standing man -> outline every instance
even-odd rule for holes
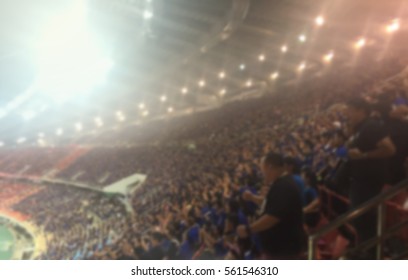
[[[261,216],[254,222],[248,226],[242,225],[237,228],[237,233],[240,238],[245,238],[252,234],[258,234],[261,240],[262,258],[267,259],[298,259],[305,248],[306,241],[306,237],[303,226],[303,219],[301,195],[292,177],[285,172],[284,159],[280,154],[270,153],[262,160],[261,166],[262,172],[265,180],[265,184],[270,187],[261,207]],[[244,199],[256,202],[262,198],[246,193]]]
[[[356,98],[348,102],[346,112],[351,130],[352,136],[349,142],[348,153],[350,172],[350,193],[351,207],[355,208],[374,197],[380,193],[386,181],[387,169],[387,160],[395,154],[395,147],[381,121],[369,117],[371,112],[370,106],[363,98]],[[358,233],[359,241],[363,242],[375,237],[377,220],[376,217],[376,209],[373,210],[355,219],[354,225]],[[365,258],[374,258],[374,250],[366,254]]]

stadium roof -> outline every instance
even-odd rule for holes
[[[340,71],[350,65],[363,48],[367,52],[384,55],[403,50],[406,35],[407,1],[355,0],[160,0],[4,0],[0,5],[0,16],[4,19],[0,31],[0,141],[6,143],[37,143],[38,138],[65,138],[119,123],[143,121],[159,115],[171,115],[183,110],[218,104],[232,98],[247,88],[262,88],[272,92],[278,87],[300,78],[309,78],[330,71]]]

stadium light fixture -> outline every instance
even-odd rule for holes
[[[143,14],[144,19],[150,19],[154,16],[153,15],[152,11],[148,10],[145,10]]]
[[[81,130],[82,132],[83,127],[81,123],[79,122],[75,124],[75,127],[76,131],[80,132]]]
[[[222,89],[219,94],[221,95],[219,96],[224,96],[226,93],[227,92],[226,89]]]
[[[264,59],[266,59],[264,54],[260,54],[258,58],[259,61],[262,62],[266,60]]]
[[[169,107],[167,111],[169,112],[167,113],[173,113],[174,109],[171,107]]]
[[[62,128],[58,128],[56,131],[56,135],[59,136],[61,136],[63,133],[63,129]]]
[[[0,147],[4,147],[5,145],[5,143],[0,141]]]
[[[317,26],[321,26],[324,25],[325,21],[324,17],[320,15],[321,16],[316,17],[315,22],[315,23]]]
[[[226,75],[224,71],[220,72],[218,76],[219,76],[220,79],[224,79]]]
[[[391,23],[386,26],[386,32],[389,33],[393,33],[399,30],[400,28],[400,23],[399,19],[394,19]]]
[[[187,87],[183,87],[181,91],[183,95],[187,94],[188,92],[188,88]]]
[[[144,109],[145,108],[145,104],[144,103],[140,103],[139,105],[139,109]]]
[[[323,57],[324,62],[329,63],[333,60],[334,56],[334,53],[332,51],[330,52]]]
[[[102,127],[104,125],[103,121],[100,117],[96,117],[94,120],[96,124],[97,127]]]
[[[16,142],[19,144],[21,144],[25,142],[26,142],[26,138],[25,137],[21,137],[19,138],[18,138]]]
[[[242,71],[246,69],[246,65],[245,64],[241,64],[240,67],[241,72]]]
[[[147,117],[149,115],[149,111],[145,110],[147,111],[144,111],[142,115],[145,117]]]
[[[302,62],[298,67],[298,71],[301,72],[303,72],[304,71],[306,67],[306,63],[304,62]]]
[[[198,84],[199,84],[199,88],[200,86],[201,88],[205,86],[206,84],[205,80],[200,80]]]
[[[281,48],[281,52],[284,53],[286,53],[288,51],[288,47],[285,45],[284,44]]]
[[[301,43],[302,41],[302,43],[306,42],[307,39],[305,35],[303,34],[301,34],[298,38]]]
[[[167,98],[164,94],[162,97],[161,95],[160,101],[162,102],[166,102],[167,100]]]
[[[273,72],[275,73],[272,73],[270,77],[272,80],[276,80],[279,76],[279,73],[277,72]]]
[[[366,44],[366,39],[364,38],[360,38],[354,45],[355,49],[359,50],[359,49],[363,48]]]
[[[251,87],[253,84],[251,79],[249,79],[246,83],[247,88],[248,87]]]
[[[38,145],[42,147],[46,145],[46,143],[44,139],[38,139],[37,141]]]

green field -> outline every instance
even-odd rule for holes
[[[0,260],[10,260],[13,254],[13,246],[14,240],[13,235],[9,230],[9,229],[1,225],[0,226]]]

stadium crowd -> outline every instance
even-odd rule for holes
[[[53,186],[25,199],[13,207],[17,211],[28,214],[51,235],[47,251],[41,258],[60,259],[248,259],[271,258],[301,258],[305,248],[303,220],[307,231],[316,228],[320,223],[322,198],[317,186],[323,184],[337,192],[348,194],[349,190],[338,181],[339,169],[347,160],[352,161],[377,148],[375,143],[365,151],[357,148],[359,144],[349,139],[359,128],[350,126],[350,118],[363,115],[359,122],[369,119],[375,129],[369,132],[371,138],[379,143],[384,139],[393,140],[375,160],[389,163],[393,172],[377,178],[382,185],[395,183],[406,178],[403,168],[407,168],[407,114],[408,98],[402,84],[382,86],[377,83],[402,71],[403,63],[397,60],[390,65],[384,64],[371,68],[369,74],[359,75],[352,73],[333,77],[324,83],[304,82],[301,89],[295,87],[271,96],[231,103],[219,109],[161,123],[161,130],[151,136],[155,141],[152,145],[147,142],[133,147],[96,147],[80,157],[56,176],[69,180],[73,178],[97,186],[107,185],[135,173],[147,174],[147,181],[132,197],[133,214],[127,213],[118,200],[110,200],[101,194],[58,186]],[[259,219],[278,216],[281,222],[267,221],[276,228],[297,226],[296,236],[287,237],[298,242],[294,248],[281,248],[258,229]],[[289,203],[276,208],[267,203],[273,196],[268,184],[279,181],[293,191],[283,193]],[[358,205],[379,193],[379,190],[357,200]],[[358,222],[355,227],[359,235],[365,235],[359,228]],[[132,135],[129,129],[119,133]],[[18,171],[7,167],[6,172]],[[46,166],[52,166],[45,157]],[[266,178],[272,179],[265,185]],[[265,197],[266,205],[261,204]]]
[[[149,176],[148,182],[134,197],[135,217],[130,231],[119,247],[114,246],[106,248],[97,255],[101,258],[110,258],[112,250],[122,258],[156,259],[223,258],[243,259],[248,258],[259,258],[265,248],[262,238],[254,234],[249,237],[238,230],[240,225],[249,226],[259,215],[255,197],[266,194],[260,169],[262,157],[272,150],[284,155],[284,168],[291,173],[302,193],[303,213],[308,229],[313,229],[318,225],[320,217],[319,208],[320,200],[316,185],[324,183],[343,194],[347,193],[346,187],[340,188],[334,181],[337,170],[342,161],[352,156],[346,142],[351,134],[347,120],[350,116],[339,103],[349,99],[361,92],[365,99],[355,100],[348,105],[360,113],[369,107],[376,127],[383,127],[383,121],[390,130],[382,133],[377,140],[390,136],[395,144],[390,147],[389,155],[385,155],[396,168],[390,170],[398,172],[374,178],[390,184],[404,179],[404,162],[407,156],[407,136],[406,109],[407,99],[399,89],[372,89],[372,81],[380,77],[373,74],[366,79],[338,79],[326,88],[304,90],[295,97],[289,92],[277,97],[227,105],[222,110],[198,116],[197,123],[191,122],[191,129],[182,128],[182,132],[174,131],[175,141],[186,145],[173,145],[171,136],[164,137],[169,144],[150,147],[146,154],[150,156],[141,167],[151,167],[144,170]],[[362,203],[381,191],[377,190],[357,203]],[[274,255],[273,258],[301,257],[300,256]],[[297,253],[302,252],[300,245]],[[194,146],[189,145],[193,139]]]

